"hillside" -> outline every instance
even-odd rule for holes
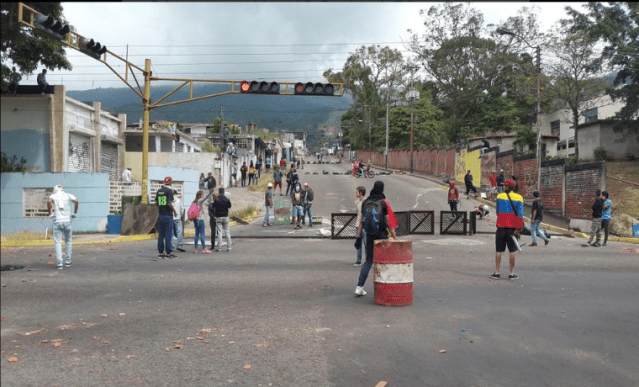
[[[220,115],[220,107],[224,105],[224,119],[243,126],[250,121],[256,123],[259,127],[274,130],[306,130],[326,125],[338,126],[341,114],[349,109],[352,103],[351,96],[346,94],[342,97],[319,97],[260,95],[227,95],[166,107],[151,111],[151,120],[166,120],[178,122],[212,122],[214,118]],[[104,109],[119,113],[127,113],[127,124],[138,122],[142,117],[142,106],[140,98],[128,88],[102,88],[83,91],[68,91],[67,95],[77,100],[92,104],[93,101],[100,101]],[[194,85],[193,97],[218,93],[228,90],[228,85],[220,84],[207,84],[205,85]],[[156,100],[172,90],[174,86],[153,85],[151,92],[152,100]],[[187,85],[163,102],[170,102],[188,98],[188,86]]]

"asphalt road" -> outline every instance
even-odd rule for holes
[[[385,307],[374,305],[372,273],[367,281],[365,298],[353,295],[359,273],[351,240],[309,239],[235,239],[232,253],[194,254],[190,252],[170,260],[157,259],[154,241],[74,247],[74,267],[58,271],[49,266],[54,249],[47,247],[2,250],[1,265],[25,265],[20,271],[1,272],[1,386],[373,386],[384,380],[391,386],[633,386],[639,385],[637,322],[639,318],[639,257],[633,244],[611,243],[605,248],[581,248],[581,239],[553,238],[547,247],[524,248],[517,258],[518,281],[488,279],[494,267],[494,244],[492,235],[458,236],[407,236],[413,243],[415,289],[413,306]],[[385,176],[387,195],[397,212],[418,205],[444,206],[445,196],[434,183],[404,176]],[[343,176],[340,183],[319,180],[334,175],[306,175],[319,196],[332,197],[324,202],[316,200],[319,215],[354,207],[354,188],[365,180]],[[507,271],[507,259],[502,260],[502,273]]]

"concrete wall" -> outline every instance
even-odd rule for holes
[[[580,158],[585,159],[594,159],[594,151],[599,147],[605,148],[607,156],[613,159],[623,159],[628,155],[632,155],[639,156],[639,142],[636,134],[625,135],[623,132],[614,132],[613,127],[613,123],[607,122],[596,122],[586,126],[579,127],[579,150]]]
[[[190,204],[194,199],[199,189],[199,181],[200,171],[192,169],[172,167],[149,166],[149,183],[147,187],[150,200],[153,196],[151,193],[151,186],[150,181],[156,180],[157,181],[163,181],[165,177],[169,176],[176,182],[183,182],[184,193],[182,198],[187,211]]]
[[[22,230],[30,230],[44,233],[45,228],[51,228],[54,222],[47,217],[28,218],[24,217],[24,188],[52,188],[59,183],[65,187],[65,191],[76,196],[79,202],[78,217],[72,221],[73,230],[77,232],[106,232],[107,216],[109,212],[109,185],[108,174],[104,173],[1,173],[2,196],[1,209],[1,224],[2,232],[16,232]]]

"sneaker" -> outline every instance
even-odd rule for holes
[[[356,266],[361,266],[361,262],[357,262],[353,265]]]
[[[61,265],[56,267],[58,268],[56,269],[60,270],[63,270],[63,266]]]
[[[230,252],[233,250],[230,248],[229,248],[225,251]]]
[[[598,242],[593,243],[591,246],[594,247],[601,247],[601,244]]]
[[[492,279],[500,279],[500,274],[498,273],[494,273],[489,276]]]
[[[364,296],[368,293],[365,291],[364,291],[363,287],[357,286],[355,292],[356,295],[359,296]]]
[[[301,227],[297,225],[294,227],[294,230],[298,230],[302,228]]]
[[[519,279],[519,276],[516,274],[512,274],[514,275],[509,275],[509,280],[511,281]]]
[[[158,253],[158,258],[165,258],[166,257],[164,253],[160,253],[159,255]]]
[[[205,248],[205,249],[202,250],[202,253],[205,254],[210,254],[211,252],[211,251]]]
[[[196,253],[197,255],[198,251],[197,248],[196,250],[195,248],[194,253]]]
[[[177,250],[181,252],[185,252],[186,250],[180,247],[177,247]]]
[[[605,242],[600,246],[604,247],[607,246],[607,242]]]
[[[178,256],[172,253],[168,254],[164,257],[171,259],[172,258],[178,258]]]
[[[548,245],[549,243],[549,239],[546,239],[544,242],[545,245]]]
[[[267,227],[268,225],[264,223],[263,225],[262,223],[262,227]]]
[[[221,249],[217,249],[216,252],[221,252],[222,250]]]
[[[532,247],[537,246],[537,243],[532,243],[528,246]]]
[[[66,267],[70,267],[72,266],[72,262],[65,262],[64,265]]]
[[[311,224],[309,224],[309,227],[313,227],[313,225]]]

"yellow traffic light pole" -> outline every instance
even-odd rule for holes
[[[151,59],[145,59],[145,65],[144,69],[115,54],[107,49],[98,61],[105,65],[142,99],[143,105],[143,141],[142,164],[142,204],[148,204],[148,154],[150,111],[153,109],[231,94],[241,94],[239,84],[244,81],[232,80],[221,80],[153,77],[151,69]],[[197,97],[193,96],[193,82],[208,83],[219,83],[230,84],[230,90],[218,93]],[[181,82],[181,84],[151,104],[150,87],[150,81],[166,81]],[[43,15],[34,9],[22,3],[18,3],[18,22],[31,28],[36,31],[40,31],[35,24],[35,15]],[[70,31],[62,40],[58,39],[65,45],[81,52],[80,41],[85,38],[74,31]],[[189,86],[189,98],[182,100],[164,103],[160,103],[188,84]],[[125,64],[125,70],[124,75],[119,74],[107,61],[109,55]],[[295,95],[294,88],[296,83],[290,82],[277,82],[284,87],[284,91],[274,95]],[[133,70],[139,70],[144,78],[143,90]],[[332,96],[343,96],[344,90],[343,84],[332,84],[340,91]],[[129,72],[132,76],[135,86],[129,82]]]

